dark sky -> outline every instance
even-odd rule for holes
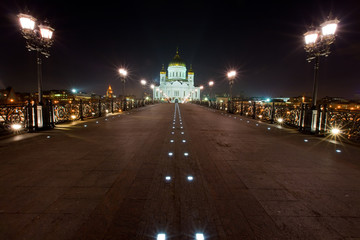
[[[244,94],[248,96],[263,96],[270,97],[311,95],[313,78],[313,64],[307,63],[303,43],[303,34],[311,24],[317,26],[322,23],[330,12],[340,20],[338,35],[329,57],[320,62],[320,72],[319,95],[340,96],[348,98],[360,98],[360,2],[356,0],[327,1],[323,0],[303,1],[217,1],[213,3],[209,1],[98,1],[48,1],[2,0],[0,4],[0,89],[11,85],[17,92],[35,91],[37,87],[35,53],[26,51],[25,42],[20,33],[16,15],[27,8],[33,16],[41,20],[48,19],[51,26],[55,28],[55,42],[51,49],[51,57],[43,61],[43,89],[67,89],[76,88],[82,91],[104,94],[110,83],[117,95],[122,91],[117,69],[124,65],[130,72],[127,85],[128,92],[137,94],[141,92],[139,84],[140,79],[144,78],[150,81],[158,81],[162,64],[167,65],[179,47],[181,57],[186,61],[188,68],[191,63],[195,74],[195,85],[204,85],[210,80],[215,80],[214,93],[224,93],[229,90],[225,75],[227,69],[236,68],[239,73],[233,88],[233,94]]]

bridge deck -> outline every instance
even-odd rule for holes
[[[168,239],[193,239],[196,232],[203,232],[206,239],[351,239],[360,238],[360,148],[348,145],[335,144],[320,138],[299,134],[294,131],[236,116],[230,116],[195,105],[160,104],[132,111],[128,114],[116,115],[81,123],[77,125],[61,125],[54,130],[33,134],[27,134],[0,141],[0,239],[155,239],[158,233],[166,232]],[[172,176],[170,181],[165,180],[165,176]],[[190,174],[194,180],[187,181]]]

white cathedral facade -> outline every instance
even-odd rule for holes
[[[185,62],[180,58],[178,49],[175,56],[170,62],[166,71],[163,64],[162,70],[160,72],[160,85],[154,87],[153,92],[153,96],[154,100],[166,100],[172,102],[177,102],[182,103],[193,100],[200,100],[200,88],[194,86],[194,73],[191,66],[188,72],[186,66]]]

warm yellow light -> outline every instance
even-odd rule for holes
[[[122,68],[120,69],[119,70],[120,75],[125,76],[123,77],[127,76],[127,70],[126,70]]]
[[[334,135],[338,135],[341,131],[337,128],[333,128],[331,131],[332,134]]]
[[[142,86],[146,85],[147,81],[143,79],[140,81],[141,85],[144,85]]]
[[[282,123],[283,123],[283,118],[279,118],[278,117],[277,122]]]
[[[211,87],[214,85],[214,81],[209,81],[208,85]]]
[[[335,34],[339,20],[335,19],[336,20],[331,20],[327,21],[322,24],[321,23],[322,31],[322,35],[325,36],[330,36]]]
[[[19,124],[12,124],[11,127],[13,130],[17,130],[21,129],[22,126]]]
[[[234,78],[236,75],[236,71],[232,70],[227,73],[228,78]]]
[[[312,44],[316,44],[315,43],[317,39],[319,34],[318,31],[314,30],[316,31],[309,31],[304,34],[305,40],[306,45]]]
[[[34,30],[35,26],[36,18],[33,17],[29,15],[25,14],[19,14],[18,16],[22,29],[27,30]]]
[[[76,116],[75,115],[71,115],[71,119],[74,119],[72,120],[76,119]]]
[[[205,87],[201,85],[199,88],[201,89],[199,90],[203,90],[204,88]]]
[[[40,31],[40,35],[41,33],[42,38],[50,40],[52,37],[54,30],[54,29],[48,26],[43,25],[39,25]]]

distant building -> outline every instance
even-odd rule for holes
[[[156,100],[160,100],[164,99],[173,102],[184,102],[192,100],[200,100],[200,88],[194,86],[194,73],[191,66],[191,64],[188,73],[185,62],[181,59],[179,55],[178,49],[174,58],[170,62],[166,71],[163,64],[163,66],[160,72],[160,85],[155,87],[153,90],[153,98]]]
[[[328,108],[343,110],[360,110],[360,103],[355,101],[350,101],[340,97],[331,97],[327,96],[320,100],[321,105],[322,104],[326,104]]]
[[[106,97],[109,98],[113,98],[114,97],[112,87],[111,89],[111,85],[109,85],[109,86],[106,93]]]
[[[12,87],[9,87],[5,89],[0,89],[0,104],[4,105],[7,104],[16,104],[20,102],[20,99]]]

